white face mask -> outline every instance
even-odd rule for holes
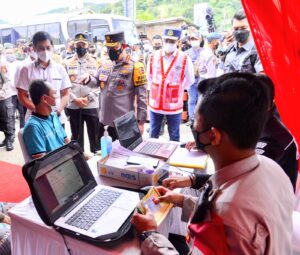
[[[200,47],[200,41],[191,41],[191,47],[194,48]]]
[[[37,52],[38,59],[39,59],[44,62],[48,62],[51,58],[53,54],[53,52],[52,51],[44,50],[46,51],[41,51]]]
[[[164,45],[164,51],[168,54],[169,53],[173,53],[176,49],[176,47],[177,49],[176,44],[166,43]]]
[[[36,52],[35,51],[31,51],[29,54],[30,58],[31,57],[35,60],[37,60],[38,57]]]

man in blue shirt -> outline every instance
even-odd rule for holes
[[[50,84],[42,80],[34,80],[30,85],[29,91],[30,97],[32,101],[35,106],[35,110],[30,117],[26,123],[24,128],[23,135],[23,139],[29,155],[34,159],[39,158],[45,155],[45,154],[62,146],[70,141],[66,134],[64,129],[61,124],[56,114],[53,112],[51,107],[55,105],[55,101],[56,91],[52,88]]]

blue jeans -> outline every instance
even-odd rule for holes
[[[179,141],[180,139],[180,134],[179,130],[181,121],[181,117],[182,113],[174,114],[170,114],[166,115],[153,112],[150,109],[150,137],[153,138],[158,138],[159,136],[162,121],[164,116],[166,116],[168,128],[169,136],[171,141]]]
[[[188,110],[189,120],[194,120],[194,116],[195,108],[197,104],[198,98],[198,82],[197,82],[192,85],[191,86],[188,92]]]

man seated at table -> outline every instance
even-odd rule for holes
[[[224,243],[224,247],[228,249],[228,254],[262,254],[275,255],[292,253],[292,214],[294,206],[294,198],[292,186],[287,176],[276,162],[264,156],[256,154],[255,148],[267,119],[268,101],[267,91],[261,80],[252,74],[232,73],[223,80],[217,79],[212,80],[219,85],[214,87],[205,94],[202,101],[197,105],[196,116],[194,126],[197,133],[197,139],[204,151],[210,155],[214,163],[216,171],[207,183],[212,189],[201,190],[200,198],[205,190],[211,200],[210,214],[220,218],[224,233],[223,237],[219,236],[208,235],[205,241],[214,240],[221,238]],[[143,254],[179,254],[167,238],[156,232],[157,228],[154,217],[148,212],[146,215],[137,214],[133,216],[132,222],[144,239],[141,245]],[[199,206],[203,206],[197,199],[173,192],[163,187],[158,187],[161,197],[155,200],[156,203],[166,201],[182,208],[182,220],[190,220],[194,209],[198,212]],[[201,240],[205,239],[201,228],[203,221],[197,221],[197,213],[193,219],[199,227],[199,232],[194,233],[194,237],[199,240],[194,249],[206,244]],[[209,242],[210,248],[220,247],[220,243]]]
[[[70,141],[56,114],[52,110],[52,106],[56,106],[55,105],[56,90],[52,89],[50,84],[42,80],[34,80],[30,85],[29,91],[30,97],[34,105],[36,110],[32,114],[26,123],[24,127],[23,134],[23,139],[28,153],[33,159],[42,157],[47,153],[60,147],[67,143],[71,142]]]
[[[258,78],[263,82],[267,89],[269,106],[268,107],[268,112],[267,121],[261,134],[258,142],[256,145],[256,152],[261,155],[263,155],[276,161],[287,175],[289,177],[295,192],[298,173],[298,152],[296,143],[294,137],[277,116],[278,114],[274,99],[275,97],[275,91],[273,82],[267,75],[258,75]],[[188,187],[192,186],[192,188],[199,189],[204,182],[209,178],[209,175],[201,174],[190,177],[172,177],[164,180],[164,185],[171,189],[182,187]],[[203,95],[214,85],[219,86],[212,78],[199,83],[198,89],[200,94]],[[190,150],[196,146],[196,142],[189,142],[186,147]],[[223,80],[230,76],[230,74],[226,74],[218,79]]]

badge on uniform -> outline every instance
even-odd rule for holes
[[[3,73],[7,73],[8,71],[6,66],[4,65],[2,65],[1,68],[1,72]]]
[[[77,76],[75,75],[69,75],[70,80],[71,82],[75,82],[77,78]]]
[[[119,92],[124,90],[125,86],[125,81],[120,79],[121,80],[117,80],[115,84],[117,91],[119,91]]]
[[[105,86],[105,84],[102,80],[100,83],[100,87],[102,90]]]
[[[133,76],[134,86],[138,86],[145,85],[147,82],[147,76],[146,76],[144,64],[140,62],[136,62],[134,66],[134,74]]]

